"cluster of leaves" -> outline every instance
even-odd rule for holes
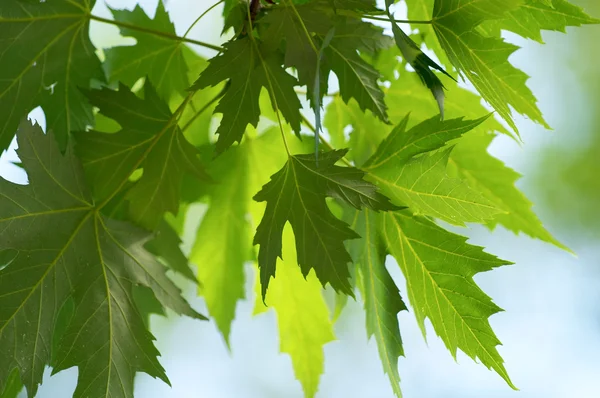
[[[599,22],[565,0],[407,0],[408,15],[420,32],[409,36],[393,18],[393,0],[387,0],[383,11],[371,0],[335,0],[225,1],[224,30],[234,36],[221,47],[178,36],[161,0],[152,19],[139,6],[131,10],[112,10],[113,20],[93,15],[94,0],[0,1],[0,149],[5,151],[16,134],[18,153],[29,180],[26,186],[0,179],[0,391],[15,395],[23,384],[32,398],[37,392],[46,364],[56,372],[75,366],[80,370],[74,397],[133,397],[133,378],[139,370],[169,383],[146,323],[149,314],[167,309],[202,320],[166,274],[172,270],[197,283],[211,316],[227,342],[238,299],[244,299],[244,263],[258,265],[256,313],[272,307],[277,311],[282,351],[288,353],[307,397],[315,396],[323,366],[323,345],[334,339],[332,316],[322,294],[328,285],[336,291],[339,307],[358,290],[365,307],[367,334],[375,336],[383,366],[397,397],[401,395],[397,362],[403,351],[397,314],[407,308],[384,263],[388,254],[394,257],[407,280],[406,293],[423,333],[426,317],[454,356],[458,349],[496,371],[512,387],[487,318],[501,310],[474,284],[473,275],[507,264],[435,223],[437,219],[460,227],[471,222],[507,228],[567,249],[544,229],[525,197],[513,185],[520,176],[486,151],[497,133],[518,137],[513,111],[546,125],[526,82],[527,76],[507,61],[517,47],[500,38],[503,29],[540,42],[542,31]],[[199,267],[195,275],[180,248],[181,221],[190,203],[208,203],[189,260]],[[89,38],[90,21],[114,24],[137,44],[96,51]],[[24,119],[38,105],[46,113],[47,133]],[[313,127],[304,114],[298,88],[303,86],[317,123]],[[208,62],[191,50],[191,43],[219,51]],[[471,81],[479,96],[456,85],[457,77]],[[482,97],[509,127],[487,114]],[[332,75],[337,78],[339,92],[327,95]],[[372,20],[392,24],[389,37]],[[424,45],[435,54],[436,62],[423,52]],[[330,142],[318,139],[324,126]],[[214,141],[212,123],[220,115]]]

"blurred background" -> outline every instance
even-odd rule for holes
[[[406,355],[399,363],[404,396],[408,398],[453,397],[600,398],[600,158],[600,25],[581,28],[569,28],[566,35],[556,32],[543,32],[544,45],[507,34],[504,38],[524,48],[512,55],[511,62],[531,76],[528,84],[538,99],[540,108],[554,131],[548,131],[524,119],[517,121],[524,142],[521,146],[503,134],[494,141],[491,152],[524,176],[517,184],[535,205],[534,210],[554,236],[577,253],[576,257],[549,245],[499,229],[492,232],[482,227],[475,226],[455,231],[471,238],[470,243],[485,246],[488,252],[513,261],[515,265],[479,275],[475,281],[506,311],[491,317],[491,324],[503,344],[499,349],[510,375],[520,391],[513,391],[498,376],[459,352],[456,363],[428,324],[428,342],[424,340],[411,312],[400,313],[400,324]],[[280,354],[276,318],[272,311],[254,317],[253,270],[247,270],[247,300],[240,302],[232,330],[230,352],[213,323],[196,321],[171,314],[151,317],[151,327],[172,387],[141,373],[136,380],[136,398],[248,398],[303,397],[301,385],[295,380],[289,356]],[[325,372],[321,380],[318,398],[393,398],[392,390],[382,370],[374,340],[367,341],[361,303],[350,301],[335,328],[338,340],[325,346]],[[167,7],[180,35],[212,1],[168,0]],[[73,369],[51,376],[48,368],[39,394],[40,398],[71,397],[78,371]],[[221,43],[221,10],[219,6],[191,32],[190,37],[211,43]],[[131,41],[123,40],[115,27],[93,23],[92,40],[99,49]],[[25,179],[23,173],[9,162],[17,158],[12,150],[1,157],[0,174],[11,180]],[[195,287],[180,281],[192,306],[201,311],[205,310],[202,299],[197,297]],[[570,0],[595,17],[600,16],[600,2],[596,0]],[[198,217],[187,221],[183,248],[189,251],[198,222]],[[403,292],[405,285],[396,263],[389,260],[387,266]],[[113,8],[132,8],[137,1],[114,0],[106,2]],[[140,4],[152,17],[158,0],[141,0]],[[99,1],[94,14],[111,17],[105,4]],[[37,110],[31,114],[43,125],[43,113]],[[209,50],[196,49],[205,56],[215,55]]]

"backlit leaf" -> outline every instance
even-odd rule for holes
[[[425,333],[425,318],[429,318],[434,328],[454,357],[458,348],[473,359],[477,358],[487,367],[493,369],[501,375],[511,387],[515,388],[508,375],[496,347],[500,342],[491,329],[488,318],[501,310],[473,281],[474,275],[509,263],[486,253],[479,247],[466,244],[466,238],[450,233],[423,218],[413,216],[404,212],[383,214],[383,229],[388,248],[398,263],[407,281],[408,296],[421,329]]]
[[[104,66],[110,81],[121,82],[130,87],[139,79],[147,76],[157,90],[162,99],[168,100],[173,92],[183,92],[189,85],[187,74],[188,69],[182,51],[182,42],[121,26],[120,31],[123,36],[135,38],[137,43],[132,46],[118,46],[105,50],[106,58]],[[159,0],[154,18],[150,19],[139,4],[132,10],[121,10],[111,9],[114,19],[120,22],[174,35],[176,34],[174,25],[164,7],[163,0]]]

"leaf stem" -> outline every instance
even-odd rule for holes
[[[146,28],[137,25],[104,18],[94,15],[90,15],[90,19],[100,22],[134,30],[161,37],[176,41],[179,41],[197,45],[214,50],[219,52],[223,50],[223,48],[219,46],[192,39],[187,38],[168,33]]]
[[[226,0],[220,0],[214,4],[204,11],[189,27],[184,34],[183,37],[185,39],[194,26],[207,14],[212,10],[225,1]]]
[[[418,24],[432,24],[433,20],[406,20],[392,19],[380,17],[373,16],[363,15],[363,18],[368,19],[386,22],[390,22],[392,21],[397,23]]]
[[[302,123],[308,127],[312,132],[316,134],[316,128],[312,124],[306,117],[305,115],[301,113],[301,115]],[[320,139],[320,140],[325,146],[331,150],[335,150],[335,149],[325,138],[320,132],[318,135]],[[354,167],[350,161],[349,161],[344,157],[341,159],[343,163],[350,167]]]

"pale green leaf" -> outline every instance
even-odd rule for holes
[[[251,231],[247,219],[251,197],[248,185],[249,171],[247,145],[245,144],[231,149],[213,162],[210,172],[217,182],[209,191],[208,210],[204,215],[198,230],[190,258],[198,267],[198,278],[201,283],[199,290],[205,300],[209,313],[216,323],[225,340],[229,344],[230,327],[235,315],[237,301],[244,298],[244,264],[251,259]]]
[[[465,3],[455,0],[435,0],[432,25],[444,50],[455,67],[470,80],[483,97],[511,127],[516,132],[518,132],[512,116],[511,107],[517,112],[547,127],[542,115],[536,104],[536,100],[526,83],[528,76],[510,64],[507,58],[519,48],[498,38],[485,37],[474,29],[486,20],[504,18],[507,12],[515,9],[522,4],[522,0],[504,0],[472,1]]]
[[[103,65],[111,82],[122,82],[131,88],[138,79],[148,77],[156,88],[162,99],[168,101],[174,92],[181,93],[189,87],[188,70],[183,53],[183,42],[121,26],[120,31],[123,36],[135,38],[136,42],[134,46],[117,46],[105,50],[106,59]],[[150,19],[139,4],[132,10],[122,10],[110,9],[116,21],[155,31],[176,35],[175,27],[166,10],[162,0],[159,0],[154,18]]]
[[[425,319],[429,318],[437,335],[441,337],[447,347],[455,358],[458,348],[473,359],[478,358],[486,367],[494,369],[511,387],[515,388],[506,371],[503,361],[496,348],[500,343],[489,324],[488,317],[502,310],[475,284],[473,279],[475,275],[509,263],[486,253],[479,247],[467,244],[465,238],[451,233],[422,218],[412,216],[406,212],[396,212],[383,214],[383,230],[389,250],[398,263],[406,279],[409,300],[421,329],[425,333]]]
[[[380,215],[372,211],[366,209],[362,211],[356,211],[352,228],[360,235],[361,239],[349,242],[350,251],[356,264],[358,264],[360,286],[366,314],[366,327],[369,337],[375,336],[381,361],[385,372],[388,376],[395,395],[401,398],[400,379],[398,368],[398,360],[404,353],[398,322],[398,313],[406,308],[397,288],[385,266],[385,258],[386,252],[380,232]]]
[[[383,193],[391,198],[393,202],[408,206],[415,214],[434,217],[452,224],[462,226],[467,222],[485,222],[493,218],[502,211],[495,204],[478,192],[472,189],[463,180],[447,177],[446,168],[451,149],[429,154],[425,154],[409,161],[401,166],[390,165],[371,170],[369,175],[377,184]]]
[[[568,26],[580,26],[586,24],[598,24],[600,20],[589,16],[579,7],[566,0],[528,0],[518,8],[508,12],[503,19],[484,22],[480,27],[485,31],[499,36],[501,30],[507,30],[516,33],[525,38],[532,39],[537,41],[543,43],[541,32],[543,30],[551,30],[565,33]]]
[[[276,311],[280,340],[280,351],[290,355],[296,377],[301,383],[306,397],[313,398],[318,390],[320,378],[324,370],[324,357],[323,346],[335,339],[332,322],[329,315],[329,311],[322,294],[321,285],[313,270],[304,276],[295,260],[296,256],[295,241],[291,226],[286,226],[283,232],[283,256],[284,260],[278,259],[277,264],[278,271],[276,276],[271,282],[267,293],[265,302]]]
[[[523,232],[530,236],[555,245],[566,250],[570,250],[553,237],[544,227],[531,208],[532,204],[515,186],[515,182],[520,178],[520,174],[506,166],[499,160],[490,155],[486,150],[495,136],[481,132],[467,135],[456,145],[450,156],[449,163],[449,169],[468,183],[470,187],[482,193],[504,212],[495,216],[488,224],[492,226],[499,224],[516,233]]]

